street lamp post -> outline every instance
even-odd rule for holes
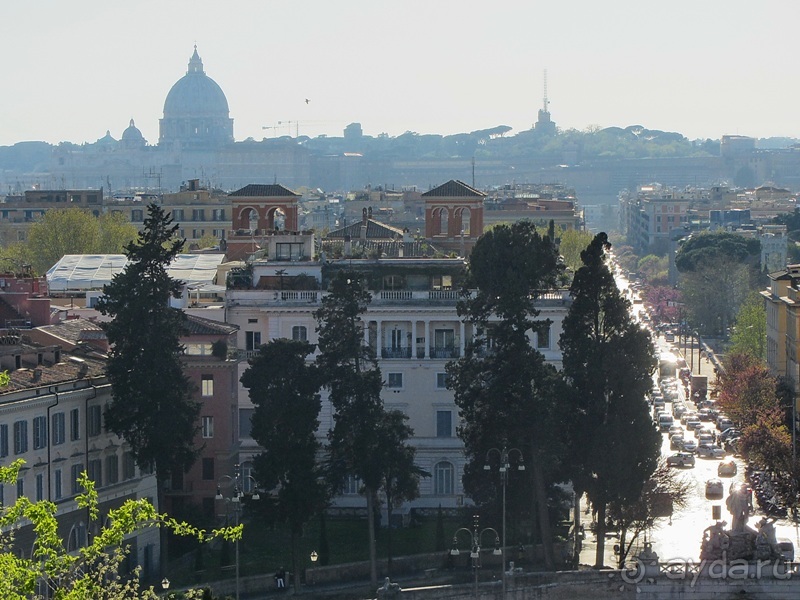
[[[502,597],[505,598],[506,592],[506,563],[505,550],[507,546],[506,533],[506,489],[508,481],[508,472],[511,467],[510,460],[510,456],[515,453],[518,457],[519,461],[516,467],[519,471],[525,471],[522,452],[517,448],[508,449],[504,444],[502,450],[494,448],[487,451],[486,462],[484,466],[484,470],[491,470],[490,459],[491,455],[496,454],[499,456],[499,469],[501,478],[502,494],[502,544],[501,548],[502,560]]]
[[[225,500],[227,505],[232,505],[235,519],[235,526],[240,525],[241,505],[241,500],[245,497],[243,481],[248,480],[255,484],[257,483],[251,475],[243,476],[241,472],[240,464],[234,464],[234,476],[224,475],[219,478],[217,487],[216,500]],[[240,600],[240,568],[239,545],[238,537],[235,541],[235,596],[236,600]],[[224,498],[221,490],[222,482],[233,487],[233,493],[231,498]],[[255,486],[251,497],[254,501],[261,499]]]
[[[458,534],[465,531],[470,537],[470,555],[474,576],[474,596],[476,600],[478,599],[478,570],[480,567],[481,540],[484,533],[490,530],[495,536],[495,547],[493,551],[493,555],[503,555],[500,546],[500,538],[497,531],[493,528],[487,527],[481,530],[479,526],[479,515],[473,515],[473,530],[463,527],[456,530],[453,536],[453,544],[450,552],[451,556],[458,556],[460,553],[458,547]]]

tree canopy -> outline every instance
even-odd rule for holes
[[[534,336],[549,336],[551,322],[537,319],[539,311],[535,303],[541,294],[554,288],[563,269],[552,239],[539,234],[531,222],[521,221],[508,226],[497,227],[480,238],[473,249],[458,311],[480,333],[473,344],[467,346],[465,357],[447,365],[449,380],[462,421],[459,431],[469,463],[465,472],[464,485],[474,499],[493,497],[486,487],[487,478],[483,469],[488,451],[493,447],[508,445],[521,451],[532,468],[523,496],[534,500],[540,528],[547,567],[555,566],[551,548],[547,488],[555,479],[562,461],[563,446],[556,434],[561,421],[558,377],[555,368],[545,362],[544,355],[533,346]]]
[[[718,232],[706,232],[694,234],[682,243],[675,258],[676,269],[682,273],[695,271],[705,265],[722,260],[734,264],[752,263],[760,258],[760,243],[758,239],[750,238],[724,231]]]
[[[156,600],[159,596],[152,587],[145,587],[141,584],[139,566],[129,573],[125,572],[124,564],[131,551],[130,537],[154,526],[205,542],[218,537],[231,541],[241,538],[243,526],[227,527],[208,532],[177,521],[157,511],[148,499],[128,499],[116,508],[109,509],[101,524],[97,493],[92,480],[83,472],[78,481],[85,491],[76,497],[77,507],[83,509],[91,522],[97,523],[97,534],[92,536],[88,544],[74,552],[68,552],[63,540],[58,536],[57,504],[46,500],[33,502],[26,496],[20,496],[13,504],[0,507],[0,549],[0,597],[9,600],[37,600],[47,598],[58,600],[85,600],[89,598],[102,598],[108,600]],[[31,557],[12,551],[16,529],[27,526],[32,527],[35,538]],[[14,486],[25,461],[18,460],[7,466],[0,466],[0,484]],[[201,598],[201,593],[188,592],[186,598]]]
[[[167,268],[183,246],[183,240],[174,239],[177,227],[158,205],[150,203],[144,227],[136,242],[129,243],[125,249],[129,262],[123,271],[114,275],[97,304],[98,312],[113,319],[102,324],[111,347],[106,370],[113,392],[113,399],[106,409],[105,420],[107,427],[129,443],[137,464],[145,468],[155,468],[161,505],[165,483],[171,473],[183,473],[194,461],[198,451],[194,445],[200,406],[191,396],[191,384],[183,370],[181,337],[186,319],[183,312],[170,306],[170,299],[180,297],[182,283],[170,277]],[[166,547],[165,535],[161,547]]]
[[[752,292],[741,306],[736,316],[735,326],[731,338],[731,342],[728,352],[733,354],[742,353],[749,354],[761,360],[766,360],[766,312],[763,299],[758,293]]]
[[[322,474],[316,462],[321,445],[315,434],[319,426],[318,418],[321,407],[319,391],[320,381],[317,367],[306,360],[314,352],[314,346],[304,341],[277,339],[261,346],[257,355],[249,360],[249,366],[240,379],[256,409],[252,418],[252,436],[263,450],[254,458],[255,476],[260,486],[267,490],[276,490],[278,519],[289,524],[292,540],[292,571],[297,572],[296,540],[302,533],[304,525],[323,508],[326,498],[325,488],[320,481]],[[295,578],[295,585],[299,587],[299,578]]]
[[[605,234],[600,232],[582,254],[583,266],[576,272],[571,288],[572,304],[564,321],[560,343],[563,353],[563,374],[571,389],[569,396],[572,447],[571,468],[576,491],[585,491],[597,512],[598,538],[604,540],[606,508],[610,503],[632,502],[640,497],[644,484],[655,470],[662,436],[653,427],[645,397],[652,386],[652,374],[658,365],[649,333],[634,322],[630,313],[630,303],[622,297],[606,263],[606,252],[610,247]],[[603,566],[604,544],[597,544],[597,566]]]
[[[324,385],[328,390],[333,412],[334,425],[328,436],[328,467],[331,483],[338,492],[346,477],[355,477],[360,481],[367,504],[371,574],[372,584],[377,583],[377,564],[373,515],[378,503],[378,491],[389,482],[390,496],[414,495],[413,488],[403,491],[397,490],[396,466],[414,455],[414,450],[406,443],[413,433],[403,421],[387,416],[381,397],[383,382],[373,349],[365,342],[361,315],[366,312],[371,299],[361,275],[354,271],[341,271],[333,278],[327,295],[323,298],[321,307],[316,312],[319,351],[317,362]]]
[[[25,262],[31,264],[35,273],[43,274],[66,254],[110,254],[122,252],[125,246],[137,237],[137,229],[120,213],[110,213],[95,217],[88,211],[75,207],[71,208],[48,210],[35,222],[31,225],[26,242],[21,246]]]

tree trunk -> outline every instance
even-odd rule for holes
[[[617,568],[621,569],[624,568],[624,563],[627,556],[628,548],[626,548],[627,528],[623,527],[620,531],[619,544],[618,542],[619,551],[617,559]]]
[[[581,518],[580,503],[583,493],[577,490],[574,491],[573,514],[573,521],[574,535],[572,553],[572,567],[575,568],[580,564],[580,554],[582,546],[581,523]]]
[[[533,475],[541,535],[541,540],[546,570],[555,570],[555,565],[552,543],[552,535],[550,526],[547,497],[547,493],[544,478],[544,474],[539,460],[533,459]]]
[[[391,520],[392,514],[390,498],[387,495],[387,529],[386,533],[387,549],[387,576],[391,577],[392,573],[392,524]]]
[[[374,511],[374,491],[370,488],[366,488],[368,523],[369,544],[370,564],[370,579],[372,587],[377,586],[377,568],[376,545]]]
[[[300,594],[301,574],[303,569],[299,567],[297,560],[297,539],[298,537],[292,529],[291,534],[291,539],[290,543],[291,547],[291,571],[293,574],[293,585],[295,594]]]
[[[595,568],[600,569],[604,567],[605,538],[606,530],[605,516],[606,514],[606,504],[602,502],[597,505],[597,515],[596,534],[597,540],[596,555]]]
[[[160,545],[159,556],[159,579],[167,576],[169,569],[169,539],[170,531],[165,527],[159,527],[159,541]],[[163,514],[167,512],[166,507],[166,497],[165,490],[166,480],[159,476],[157,471],[156,476],[158,512]]]

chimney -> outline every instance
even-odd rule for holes
[[[42,369],[40,368],[34,368],[32,372],[32,380],[33,382],[37,382],[41,380],[42,373]]]
[[[373,216],[372,211],[372,206],[368,207],[368,219],[370,219],[371,220]]]
[[[367,208],[363,208],[362,211],[362,226],[365,226],[367,223],[368,218],[367,214]]]

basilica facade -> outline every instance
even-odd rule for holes
[[[309,155],[307,150],[290,139],[274,139],[234,141],[234,120],[230,116],[227,98],[219,85],[206,74],[203,62],[195,46],[186,72],[169,90],[164,103],[163,116],[159,121],[159,138],[157,143],[148,143],[132,119],[118,140],[109,131],[94,143],[79,145],[64,143],[54,147],[48,169],[51,187],[79,189],[100,188],[110,191],[139,188],[165,192],[178,190],[183,182],[196,179],[209,187],[224,190],[236,189],[254,181],[278,180],[293,188],[309,185]]]

